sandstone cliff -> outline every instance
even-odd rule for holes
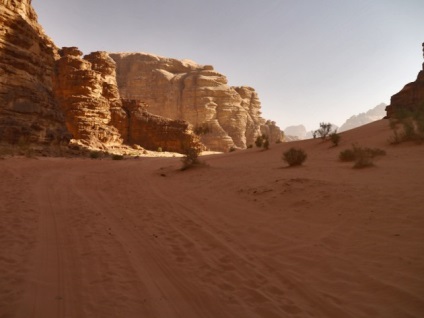
[[[117,53],[110,54],[117,64],[117,79],[120,93],[123,98],[130,99],[138,99],[147,103],[151,113],[164,117],[187,121],[196,126],[207,126],[209,132],[201,136],[202,142],[212,150],[226,151],[231,147],[244,148],[248,145],[253,144],[255,137],[261,133],[261,129],[270,134],[272,130],[271,141],[281,140],[281,132],[275,125],[269,129],[267,123],[260,115],[260,102],[254,89],[249,87],[230,87],[225,76],[215,71],[211,65],[202,66],[188,60],[179,60],[142,53]]]
[[[398,110],[403,109],[411,111],[415,110],[419,106],[424,107],[424,62],[421,71],[419,72],[416,80],[404,86],[404,88],[399,92],[391,97],[391,101],[390,105],[386,107],[387,116],[388,118],[392,117],[394,113]],[[423,45],[423,58],[424,56],[424,42]]]
[[[61,57],[56,64],[56,72],[54,80],[54,90],[62,110],[65,115],[67,129],[71,132],[74,139],[91,148],[100,148],[120,145],[123,141],[117,128],[111,125],[111,113],[110,109],[113,104],[120,103],[119,93],[114,88],[114,62],[110,59],[106,53],[94,53],[82,59],[82,52],[75,48],[64,48],[59,51]]]
[[[29,143],[46,144],[70,140],[74,143],[88,148],[103,149],[116,148],[123,144],[138,145],[153,150],[159,149],[182,152],[186,146],[202,147],[198,137],[193,132],[193,126],[207,128],[208,133],[201,136],[202,140],[211,149],[225,151],[234,146],[241,148],[253,143],[256,136],[262,133],[269,135],[271,142],[281,139],[281,132],[275,124],[260,117],[260,102],[254,89],[247,87],[231,87],[227,85],[227,79],[210,66],[201,66],[191,61],[162,58],[147,54],[113,54],[113,59],[105,52],[95,52],[85,56],[76,47],[59,49],[44,33],[31,6],[31,0],[0,0],[0,141],[15,143],[22,140]],[[115,74],[118,65],[118,78]]]
[[[15,143],[22,139],[26,142],[46,144],[68,138],[63,117],[54,98],[52,88],[52,77],[55,61],[56,49],[53,43],[44,33],[37,21],[37,17],[31,6],[31,0],[0,0],[0,141]]]
[[[147,149],[154,150],[161,148],[168,151],[183,152],[184,148],[192,146],[201,147],[197,138],[193,133],[188,123],[158,117],[148,113],[146,104],[136,100],[121,100],[116,81],[115,63],[106,52],[94,52],[83,57],[81,52],[75,47],[64,48],[59,51],[61,58],[57,61],[54,82],[54,90],[60,105],[65,115],[67,128],[72,133],[75,143],[91,148],[100,149],[117,148],[123,143],[140,145]]]

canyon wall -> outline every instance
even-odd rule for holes
[[[54,72],[55,60],[57,54],[55,45],[44,33],[41,27],[37,22],[37,17],[31,6],[31,1],[1,0],[0,5],[0,141],[15,143],[22,141],[26,143],[32,143],[47,144],[69,139],[69,134],[66,129],[63,116],[59,109],[53,93],[52,76]]]
[[[272,131],[271,141],[281,140],[281,132],[278,127],[267,128],[267,123],[260,115],[261,106],[257,94],[253,88],[247,87],[230,87],[225,76],[217,72],[209,65],[199,65],[192,61],[166,58],[144,53],[113,53],[109,55],[115,60],[117,67],[117,80],[120,93],[123,98],[141,100],[149,105],[149,112],[164,117],[187,121],[197,127],[208,127],[208,133],[202,135],[201,140],[210,150],[227,151],[232,147],[244,148],[254,143],[254,139],[263,131]]]
[[[167,151],[182,152],[188,147],[194,147],[201,148],[200,142],[193,132],[190,125],[186,122],[162,118],[151,114],[146,110],[148,106],[143,102],[135,100],[121,100],[116,81],[115,63],[106,52],[94,52],[83,57],[81,51],[74,47],[59,49],[60,58],[57,62],[54,80],[54,91],[60,106],[65,116],[67,128],[72,134],[75,143],[89,148],[106,150],[112,148],[117,148],[123,143],[131,145],[138,145],[150,150],[156,150],[160,148]]]
[[[123,144],[138,145],[154,151],[160,148],[164,150],[181,152],[188,146],[203,148],[201,141],[213,150],[227,151],[232,147],[245,148],[253,143],[257,135],[264,133],[269,135],[271,142],[281,140],[281,132],[274,122],[266,121],[260,116],[260,102],[254,89],[249,87],[229,87],[225,76],[215,71],[212,66],[202,66],[188,60],[179,60],[138,53],[130,54],[109,54],[105,52],[95,52],[85,56],[75,47],[58,49],[50,38],[46,36],[37,21],[37,16],[31,5],[31,0],[0,0],[0,141],[11,143],[51,144],[57,142],[69,142],[93,149],[103,149],[116,148]],[[199,137],[192,132],[200,128],[206,133]]]

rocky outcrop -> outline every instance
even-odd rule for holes
[[[69,138],[66,130],[63,117],[54,98],[52,87],[52,77],[56,54],[56,48],[52,42],[44,33],[37,21],[37,17],[31,6],[31,0],[0,0],[0,141],[15,143],[22,140],[28,143],[35,143],[46,144]]]
[[[123,108],[127,115],[127,120],[125,126],[120,126],[122,134],[125,138],[126,143],[133,145],[142,145],[145,149],[156,150],[160,149],[164,151],[177,152],[183,152],[188,148],[196,148],[203,151],[203,147],[198,137],[193,133],[192,126],[186,121],[173,120],[164,118],[159,116],[153,115],[146,111],[147,105],[141,102],[134,100],[122,100]]]
[[[391,97],[391,101],[390,105],[386,107],[387,117],[390,118],[399,110],[413,111],[419,107],[424,107],[424,64],[423,62],[422,69],[418,74],[416,81],[410,83],[404,86],[404,88],[399,92]],[[424,56],[424,42],[423,44],[423,58]]]
[[[190,124],[199,127],[207,127],[208,133],[200,137],[211,149],[225,151],[233,147],[243,148],[253,143],[256,136],[262,133],[269,135],[271,140],[281,138],[280,130],[273,122],[267,122],[260,117],[260,102],[255,91],[248,87],[229,87],[225,76],[213,70],[213,66],[201,66],[191,61],[162,58],[146,54],[114,54],[113,59],[105,52],[95,52],[85,56],[76,47],[58,49],[44,33],[31,6],[31,0],[0,0],[0,141],[15,143],[23,138],[25,142],[50,144],[56,141],[69,141],[90,148],[101,149],[116,148],[124,143],[135,144],[153,150],[161,149],[182,152],[187,147],[202,147]],[[116,76],[116,65],[118,65],[118,76]]]
[[[111,125],[111,108],[122,108],[119,93],[117,89],[115,78],[115,64],[105,52],[96,52],[82,58],[82,52],[74,47],[70,48],[64,48],[59,51],[60,57],[56,64],[56,72],[54,80],[54,90],[58,101],[65,116],[67,129],[71,132],[74,139],[91,148],[103,148],[122,144],[123,141],[117,128]]]
[[[66,126],[73,136],[73,142],[90,148],[101,149],[115,148],[124,143],[132,145],[140,145],[146,149],[155,150],[159,148],[167,151],[182,152],[188,147],[194,147],[201,148],[200,142],[193,132],[191,127],[187,122],[171,120],[150,114],[147,110],[148,105],[138,100],[122,100],[116,82],[115,63],[106,52],[94,52],[83,57],[81,52],[76,47],[64,48],[59,51],[61,58],[57,61],[56,73],[54,82],[55,93],[66,118]]]
[[[196,127],[203,126],[208,126],[208,133],[201,136],[202,142],[212,150],[226,151],[231,147],[245,148],[248,144],[253,144],[255,137],[261,133],[261,125],[266,125],[266,121],[260,117],[260,103],[256,92],[251,87],[230,87],[225,76],[215,71],[212,66],[202,66],[188,60],[177,60],[144,53],[119,53],[110,54],[117,64],[117,79],[120,93],[123,98],[142,100],[149,105],[149,112],[164,117],[188,121]]]
[[[371,109],[366,112],[351,116],[339,129],[339,132],[341,132],[362,126],[363,125],[370,123],[374,121],[382,119],[385,115],[385,109],[387,105],[383,103],[382,103]]]

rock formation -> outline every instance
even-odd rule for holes
[[[410,83],[404,86],[404,88],[399,92],[391,97],[391,101],[390,105],[386,107],[387,117],[391,118],[396,111],[404,109],[409,111],[413,111],[418,107],[424,107],[424,64],[423,62],[422,69],[418,74],[416,81]],[[423,58],[424,56],[424,42],[423,44]]]
[[[203,147],[190,124],[199,127],[207,127],[208,133],[201,136],[202,140],[210,149],[226,151],[231,147],[243,148],[253,143],[257,135],[265,132],[272,142],[281,139],[281,132],[274,122],[266,121],[260,117],[260,103],[256,92],[251,87],[231,87],[227,85],[227,79],[210,66],[201,66],[191,61],[162,58],[147,54],[113,54],[113,60],[107,52],[95,52],[85,56],[75,47],[58,49],[44,33],[31,6],[31,0],[0,0],[0,141],[15,143],[23,139],[27,143],[50,144],[56,141],[68,141],[85,147],[104,150],[118,147],[124,143],[141,146],[153,150],[160,149],[181,152],[187,147]]]
[[[116,148],[123,143],[140,145],[151,150],[164,149],[162,150],[181,152],[187,147],[193,146],[200,147],[199,141],[192,131],[188,123],[158,117],[148,113],[146,104],[136,100],[121,100],[116,81],[115,63],[106,52],[95,52],[82,57],[82,53],[75,47],[59,49],[60,57],[56,64],[56,71],[54,83],[54,90],[60,105],[65,115],[67,128],[72,133],[75,143],[91,148],[100,149]]]
[[[154,115],[146,111],[147,106],[141,102],[136,100],[122,100],[123,108],[126,112],[127,118],[126,124],[124,129],[120,129],[121,133],[125,138],[126,144],[137,145],[141,145],[145,148],[152,150],[162,149],[163,151],[180,152],[184,152],[186,148],[193,147],[203,150],[203,148],[198,137],[193,132],[192,127],[188,122],[179,120],[173,120]],[[118,127],[120,125],[112,120],[113,124]]]
[[[117,128],[111,125],[111,106],[115,104],[119,107],[120,97],[118,92],[113,84],[114,78],[114,62],[110,59],[106,53],[99,52],[86,56],[83,60],[81,51],[74,47],[72,48],[64,48],[59,51],[60,57],[56,64],[56,71],[54,83],[54,90],[65,117],[67,127],[74,139],[78,140],[86,146],[93,148],[99,148],[120,145],[123,141]]]
[[[281,140],[281,133],[274,123],[273,128],[267,128],[267,122],[260,115],[260,102],[254,89],[249,87],[229,87],[225,76],[215,71],[212,66],[205,66],[199,65],[189,60],[179,60],[142,53],[117,53],[110,54],[117,64],[117,78],[119,90],[122,97],[128,99],[138,99],[148,103],[150,113],[164,117],[188,121],[196,127],[207,126],[209,132],[201,136],[202,142],[212,150],[226,151],[231,147],[245,148],[246,146],[254,143],[254,139],[263,131],[272,132],[271,141]]]
[[[339,132],[341,132],[355,128],[372,122],[378,120],[382,119],[385,115],[385,109],[387,105],[383,103],[382,103],[371,109],[366,112],[351,116],[349,119],[347,119],[345,123],[340,127]]]
[[[31,6],[31,0],[0,0],[0,141],[15,143],[21,140],[27,143],[35,143],[46,144],[68,138],[62,114],[57,106],[52,89],[52,76],[54,68],[56,53],[56,48],[53,43],[44,33],[41,27],[37,22],[37,17]]]
[[[416,81],[410,83],[404,86],[404,88],[399,92],[391,97],[391,101],[390,105],[386,107],[387,116],[388,118],[392,117],[397,110],[402,109],[413,111],[418,106],[424,104],[424,70],[421,70],[418,75]]]

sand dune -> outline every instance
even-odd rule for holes
[[[424,147],[410,144],[389,147],[387,140],[390,135],[387,121],[380,121],[343,133],[340,146],[336,149],[318,139],[272,145],[268,152],[254,149],[204,157],[205,167],[180,172],[180,158],[143,158],[120,161],[104,160],[40,158],[11,158],[0,161],[0,316],[25,318],[92,317],[185,317],[353,317],[424,317]],[[338,153],[353,143],[386,149],[387,155],[376,160],[376,167],[359,170],[337,160]],[[282,151],[292,146],[302,147],[309,155],[303,167],[286,168],[281,158]]]

